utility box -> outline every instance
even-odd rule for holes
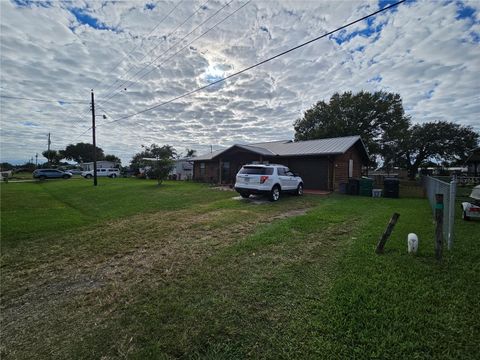
[[[391,198],[398,198],[399,196],[399,179],[395,178],[385,178],[384,181],[384,197]]]

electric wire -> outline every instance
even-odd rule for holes
[[[9,99],[22,100],[28,101],[43,102],[51,103],[64,104],[76,104],[80,103],[87,104],[88,102],[89,101],[75,99],[71,99],[64,101],[60,99],[60,100],[49,99],[31,98],[12,96],[4,95],[0,95],[1,98]]]
[[[296,50],[319,40],[351,26],[362,21],[395,7],[405,2],[407,0],[401,0],[358,19],[341,26],[331,31],[307,41],[300,44],[294,47],[279,53],[262,61],[241,70],[225,77],[203,86],[197,88],[148,108],[139,111],[129,115],[126,115],[103,124],[105,125],[121,121],[152,110],[170,103],[210,87],[246,72],[250,70],[273,60]]]
[[[165,39],[169,37],[173,34],[181,27],[190,19],[201,10],[205,7],[204,6],[211,0],[208,0],[201,5],[189,16],[179,25],[173,30],[164,37]],[[145,54],[138,62],[142,62],[146,57],[160,46],[161,42],[159,41],[157,45]],[[106,91],[104,92],[108,94],[105,96],[100,96],[98,101],[106,101],[101,99],[103,97],[107,99],[111,92],[115,92],[117,89],[121,87],[121,85],[117,86],[114,90],[110,91]],[[133,65],[128,68],[126,72],[124,72],[124,76],[126,76],[134,66]],[[140,69],[142,70],[147,66],[145,66]],[[112,87],[110,85],[109,89]]]
[[[180,6],[183,1],[183,0],[177,3],[157,24],[148,34],[143,37],[144,39],[151,35],[173,12],[174,11]],[[139,43],[120,60],[109,72],[110,73],[111,73],[117,69],[126,58],[130,57],[138,48],[142,46],[142,43]],[[115,85],[119,80],[117,79],[112,85],[108,86],[106,90],[104,91],[107,91]],[[136,62],[136,59],[132,59],[135,60]]]
[[[177,55],[179,53],[188,47],[197,40],[202,37],[232,16],[240,10],[251,2],[251,0],[249,0],[230,14],[220,21],[195,38],[169,57],[161,62],[160,64],[154,66],[159,69],[159,65],[160,66]],[[136,80],[139,81],[149,74],[156,69],[154,68],[153,68],[139,78]]]
[[[138,74],[150,65],[154,63],[161,57],[184,40],[186,38],[194,32],[201,26],[210,20],[231,3],[234,1],[231,0],[223,6],[210,16],[181,39],[174,44],[161,54],[151,61],[141,69],[134,74],[131,78],[124,81],[117,89],[122,87],[128,82],[132,80]],[[199,36],[189,43],[183,48],[175,53],[166,60],[162,62],[162,64],[166,61],[172,58],[182,50],[189,45],[198,39],[203,36],[212,29],[217,26],[221,23],[226,20],[235,13],[252,1],[250,0],[249,1],[229,15],[224,18],[224,19],[208,30]],[[152,68],[151,70],[146,73],[136,80],[137,82],[142,79],[148,74],[152,72],[156,68]],[[120,93],[114,92],[112,96],[111,96],[106,99],[110,100],[114,97]]]

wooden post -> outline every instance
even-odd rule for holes
[[[436,194],[435,217],[436,222],[435,233],[435,256],[437,260],[441,260],[443,251],[443,215],[444,211],[443,194]]]
[[[395,225],[400,215],[401,214],[395,213],[394,213],[391,218],[389,222],[385,231],[379,241],[377,245],[376,252],[378,254],[383,254],[385,245],[392,232]]]

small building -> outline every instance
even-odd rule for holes
[[[480,147],[474,150],[466,161],[466,165],[468,166],[468,174],[471,176],[476,176],[474,177],[480,176]]]
[[[108,168],[114,168],[116,167],[116,163],[111,161],[100,160],[102,161],[97,161],[97,169]],[[84,171],[89,171],[93,170],[93,162],[88,162],[86,163],[81,163],[80,165]]]
[[[169,175],[177,180],[192,180],[193,176],[193,158],[188,157],[184,158],[176,159],[175,162],[174,166],[171,171]]]
[[[368,153],[360,136],[343,137],[302,141],[282,141],[248,144],[236,144],[226,149],[213,152],[192,159],[194,163],[193,179],[199,181],[222,184],[234,184],[236,175],[243,165],[254,163],[273,163],[285,165],[302,177],[306,189],[333,190],[339,190],[339,184],[348,182],[349,178],[361,178],[363,167],[367,165],[369,160]]]

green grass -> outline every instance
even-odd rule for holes
[[[464,359],[475,358],[479,347],[480,252],[477,245],[480,223],[457,221],[455,247],[440,264],[434,260],[431,212],[426,199],[376,199],[335,195],[327,197],[307,196],[300,198],[289,196],[276,203],[257,204],[232,199],[234,193],[215,190],[201,184],[172,182],[157,188],[153,182],[117,178],[94,189],[88,181],[70,181],[35,184],[8,184],[2,187],[2,310],[1,355],[5,358],[129,358],[288,359],[295,358],[330,359],[359,358]],[[394,211],[402,214],[382,257],[374,253],[375,245]],[[406,237],[409,232],[418,233],[420,240],[419,254],[414,256],[406,254]]]
[[[164,210],[177,210],[190,207],[194,204],[200,204],[225,198],[225,194],[220,192],[209,192],[207,197],[201,189],[206,190],[206,186],[190,183],[183,183],[180,191],[174,183],[167,183],[159,188],[155,181],[125,179],[100,179],[98,187],[94,187],[92,181],[80,178],[67,180],[53,180],[30,183],[14,183],[4,184],[1,188],[2,246],[12,246],[21,241],[66,232],[70,232],[74,229],[88,224],[94,226],[99,222],[144,212],[150,212]]]

